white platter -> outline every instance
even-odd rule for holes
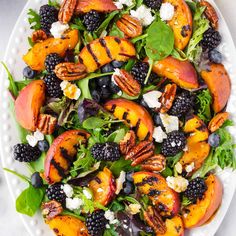
[[[6,73],[4,71],[1,73],[0,88],[0,147],[2,163],[3,166],[17,171],[21,173],[27,174],[27,169],[20,163],[13,160],[11,147],[15,144],[19,142],[19,140],[16,126],[10,112],[9,105],[10,98],[7,90],[8,84]],[[22,60],[22,55],[28,50],[28,45],[27,36],[31,34],[27,19],[27,12],[29,8],[35,9],[39,9],[40,6],[47,2],[47,0],[29,0],[18,19],[18,20],[13,31],[7,47],[4,61],[16,80],[22,79],[22,71],[25,66],[24,62]],[[230,205],[236,186],[236,172],[233,173],[229,170],[219,171],[218,174],[222,181],[224,188],[224,192],[223,201],[221,206],[213,220],[207,225],[194,229],[186,233],[186,236],[213,236],[216,232],[224,217]],[[213,1],[209,0],[216,8],[220,17],[220,32],[223,37],[223,41],[219,49],[225,57],[224,64],[231,77],[233,92],[230,99],[227,110],[231,113],[231,117],[236,124],[236,53],[234,44],[231,36],[225,21],[219,10]],[[32,218],[22,215],[21,216],[22,220],[30,235],[35,236],[35,235],[46,236],[54,235],[45,223],[44,223],[40,213],[38,213]],[[5,173],[6,178],[11,195],[14,201],[26,185],[14,176],[8,173]],[[236,127],[231,127],[230,131],[235,138],[236,136]]]

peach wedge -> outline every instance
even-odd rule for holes
[[[36,80],[34,81],[33,81],[21,90],[18,96],[15,101],[15,111],[16,119],[21,126],[26,129],[30,131],[36,131],[38,119],[42,105],[44,104],[45,98],[45,85],[43,80]]]
[[[145,108],[144,108],[136,103],[135,102],[124,99],[116,99],[108,101],[104,106],[108,111],[109,111],[117,118],[121,120],[124,120],[127,125],[134,129],[135,132],[140,140],[148,139],[150,140],[152,139],[153,129],[154,129],[153,124],[152,118]]]

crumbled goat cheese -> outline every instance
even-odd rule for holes
[[[126,173],[123,171],[121,171],[119,176],[116,180],[116,190],[115,194],[117,194],[118,195],[122,189],[123,188],[123,184],[125,181]]]
[[[98,188],[97,190],[98,194],[99,192],[103,192],[104,190],[102,188]]]
[[[118,85],[115,80],[114,78],[115,76],[119,76],[120,78],[121,74],[120,69],[116,68],[115,70],[114,68],[114,73],[112,75],[111,80],[114,84],[118,86]]]
[[[187,165],[185,169],[187,173],[189,173],[193,171],[195,167],[195,165],[193,161],[191,164]]]
[[[175,9],[173,5],[172,4],[167,2],[168,3],[164,3],[161,5],[160,12],[160,16],[162,20],[163,21],[167,21],[172,19],[173,18]]]
[[[71,99],[78,100],[79,96],[80,98],[81,92],[81,91],[76,85],[69,82],[65,80],[61,82],[60,86],[62,90],[64,95],[69,98]]]
[[[115,218],[114,212],[113,212],[109,210],[105,211],[104,217],[109,221],[109,224],[117,224],[119,221],[116,219]]]
[[[174,116],[170,116],[167,114],[160,114],[160,116],[162,123],[165,128],[166,132],[169,133],[173,131],[179,130],[179,121],[178,117]]]
[[[83,189],[83,193],[87,199],[92,199],[92,195],[87,189]]]
[[[119,1],[115,1],[114,3],[118,9],[123,9],[123,5],[130,6],[133,4],[133,0],[117,0]]]
[[[176,169],[177,173],[181,174],[183,170],[183,168],[180,162],[177,162],[175,166],[175,171]]]
[[[59,21],[55,22],[51,25],[51,27],[50,31],[54,38],[61,38],[64,32],[68,29],[69,29],[69,25],[67,24],[63,24]]]
[[[153,91],[149,92],[143,95],[143,98],[146,103],[149,106],[147,107],[154,108],[159,108],[161,107],[161,103],[159,101],[160,96],[161,98],[162,93],[158,91]]]
[[[151,9],[146,7],[145,5],[142,5],[135,10],[131,10],[130,12],[131,16],[135,17],[141,21],[142,25],[147,26],[151,24],[155,18],[152,14],[151,11]]]
[[[186,190],[189,183],[187,179],[186,179],[181,176],[174,177],[170,176],[168,176],[166,180],[167,180],[167,182],[168,186],[174,190],[179,193],[182,192],[184,192]]]
[[[157,126],[159,127],[155,127],[153,133],[153,138],[154,138],[156,142],[160,143],[164,142],[162,141],[167,138],[167,137],[166,133],[162,130],[161,126]]]
[[[127,211],[131,214],[134,215],[140,212],[141,206],[140,204],[131,204],[127,207]]]
[[[83,205],[83,201],[81,199],[77,198],[66,198],[66,208],[68,208],[70,210],[74,210],[78,209]]]
[[[35,147],[37,145],[38,141],[40,141],[44,140],[44,134],[42,133],[38,130],[36,131],[31,135],[27,135],[26,137],[26,141],[27,140],[30,146]]]
[[[63,184],[65,185],[61,185],[63,186],[61,187],[64,192],[68,198],[71,198],[72,197],[74,192],[73,193],[73,188],[68,184]]]
[[[118,96],[122,96],[122,91],[120,90],[117,94]]]

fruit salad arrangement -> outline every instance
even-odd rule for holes
[[[30,47],[23,57],[26,66],[23,71],[23,80],[15,82],[8,69],[9,90],[13,100],[13,112],[19,127],[21,142],[13,147],[13,155],[16,161],[23,162],[29,167],[30,177],[8,170],[29,184],[16,200],[16,210],[32,217],[39,209],[46,222],[56,235],[75,236],[83,235],[100,236],[132,235],[183,236],[185,230],[203,225],[212,217],[221,204],[223,191],[222,184],[216,174],[219,169],[236,167],[233,140],[226,127],[233,125],[226,108],[231,89],[229,76],[223,64],[224,56],[217,50],[222,38],[218,30],[218,17],[214,8],[206,1],[164,0],[65,0],[60,3],[56,1],[50,1],[38,11],[30,9],[28,13],[30,26],[34,33],[28,39]]]

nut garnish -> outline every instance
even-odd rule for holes
[[[32,38],[32,42],[35,43],[41,42],[47,39],[47,35],[44,31],[40,29],[41,30],[38,30],[34,31],[31,38]]]
[[[55,67],[54,71],[57,77],[62,80],[66,80],[71,81],[81,79],[85,77],[87,75],[86,68],[83,64],[77,63],[77,64],[70,62],[63,62],[65,63],[60,63]]]
[[[129,130],[131,131],[127,132],[123,139],[120,141],[119,145],[121,154],[126,155],[131,149],[132,148],[135,146],[136,136],[134,131],[133,130]]]
[[[211,22],[213,28],[216,29],[218,28],[218,24],[219,18],[216,11],[212,5],[208,2],[203,0],[201,0],[200,3],[201,6],[205,6],[206,7],[204,13],[205,14],[207,19]]]
[[[165,169],[166,163],[166,159],[163,155],[159,154],[157,155],[155,155],[147,159],[141,164],[141,168],[144,170],[151,171],[157,171],[159,172]]]
[[[129,151],[125,157],[126,160],[132,160],[131,166],[134,166],[138,165],[149,158],[153,156],[154,152],[154,146],[152,142],[148,141],[143,141],[141,142],[135,146]]]
[[[142,26],[141,22],[137,19],[127,14],[125,14],[116,22],[117,26],[127,37],[132,38],[139,36],[142,34]]]
[[[48,114],[40,114],[38,120],[37,128],[44,134],[52,134],[54,131],[57,123],[57,119],[54,117]]]
[[[141,89],[141,87],[139,83],[133,77],[130,73],[123,69],[119,70],[118,68],[117,70],[113,75],[113,77],[115,81],[122,91],[124,92],[130,96],[136,96],[140,93]]]
[[[153,229],[156,234],[157,235],[161,234],[165,234],[165,233],[167,230],[165,222],[163,221],[160,215],[157,210],[153,207],[152,206],[148,206],[147,210],[142,214],[144,214],[144,218],[148,225],[153,228]]]
[[[169,84],[165,86],[164,92],[163,92],[160,100],[161,104],[161,108],[160,112],[162,113],[166,113],[172,106],[173,102],[175,98],[176,92],[177,87],[176,84]]]
[[[61,5],[60,12],[59,10],[58,18],[61,23],[66,24],[69,22],[73,15],[77,2],[77,0],[64,0]]]
[[[63,211],[63,208],[60,203],[54,200],[51,201],[43,203],[41,208],[42,210],[42,214],[47,220],[51,220],[52,219],[58,215]]]
[[[228,118],[229,117],[229,113],[227,112],[221,112],[223,113],[219,113],[214,117],[213,117],[208,126],[208,128],[212,133],[218,130],[224,123]]]

